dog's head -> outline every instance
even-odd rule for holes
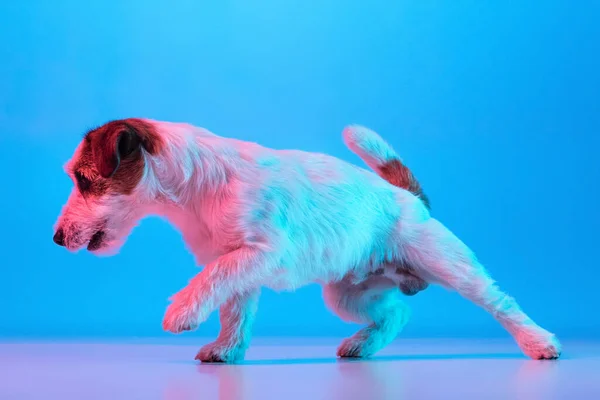
[[[87,133],[65,168],[75,185],[64,207],[56,225],[54,237],[55,243],[74,251],[86,246],[88,250],[95,252],[104,252],[116,250],[144,213],[145,205],[139,187],[147,168],[148,157],[159,152],[162,144],[161,139],[152,122],[139,119],[128,119],[110,122]]]

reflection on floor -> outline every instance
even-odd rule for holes
[[[209,399],[232,400],[261,399],[305,400],[400,399],[600,399],[600,342],[565,342],[563,356],[560,361],[534,361],[526,359],[511,340],[422,340],[400,339],[369,361],[341,361],[334,358],[337,339],[255,339],[242,365],[219,365],[199,364],[192,360],[202,342],[180,337],[166,340],[83,342],[0,342],[0,399]]]

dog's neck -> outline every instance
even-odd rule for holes
[[[165,145],[159,155],[146,157],[146,169],[142,186],[149,202],[158,203],[158,208],[166,208],[175,207],[180,210],[194,212],[202,200],[207,197],[213,197],[226,187],[232,166],[229,157],[234,150],[228,145],[226,140],[206,130],[186,124],[180,124],[156,122],[157,129],[164,141]],[[227,164],[223,159],[228,159]]]
[[[180,230],[188,246],[192,249],[199,265],[205,264],[220,254],[219,246],[213,240],[215,223],[214,218],[218,218],[222,202],[229,198],[229,192],[233,187],[232,183],[242,171],[246,171],[249,167],[239,153],[241,142],[217,136],[206,130],[183,124],[158,123],[158,128],[166,146],[155,156],[145,155],[146,169],[140,187],[146,199],[142,201],[150,206],[143,213],[159,215],[167,219]]]

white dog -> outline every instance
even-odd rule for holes
[[[312,282],[322,283],[326,304],[342,319],[368,325],[343,342],[337,351],[340,357],[369,357],[392,341],[406,324],[410,313],[400,294],[414,294],[432,282],[448,287],[487,310],[511,333],[525,354],[535,359],[554,359],[560,355],[560,344],[553,335],[536,324],[520,308],[515,300],[501,291],[466,245],[429,214],[428,202],[416,180],[389,145],[372,131],[355,125],[344,130],[345,143],[380,176],[330,156],[291,150],[273,150],[256,144],[220,137],[206,130],[189,125],[138,119],[112,121],[87,133],[65,168],[76,184],[57,222],[54,241],[72,251],[85,247],[95,253],[115,252],[142,216],[153,214],[164,216],[181,231],[198,264],[206,267],[172,298],[163,321],[164,330],[176,333],[194,329],[219,307],[222,328],[218,340],[202,348],[196,358],[202,361],[234,362],[242,359],[248,346],[261,287],[292,290]]]

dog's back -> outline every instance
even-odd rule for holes
[[[234,146],[238,155],[233,173],[236,183],[233,194],[240,209],[222,211],[226,215],[235,212],[229,219],[240,223],[240,229],[246,232],[245,242],[258,238],[279,249],[284,249],[281,265],[289,271],[281,276],[281,283],[273,283],[274,287],[296,287],[316,279],[327,281],[340,279],[347,274],[349,269],[365,270],[365,260],[376,260],[377,264],[390,257],[385,251],[389,248],[388,237],[397,227],[399,218],[418,221],[428,218],[429,213],[421,200],[404,187],[391,184],[374,173],[329,155],[295,150],[275,150],[235,140],[224,139],[228,146]]]

